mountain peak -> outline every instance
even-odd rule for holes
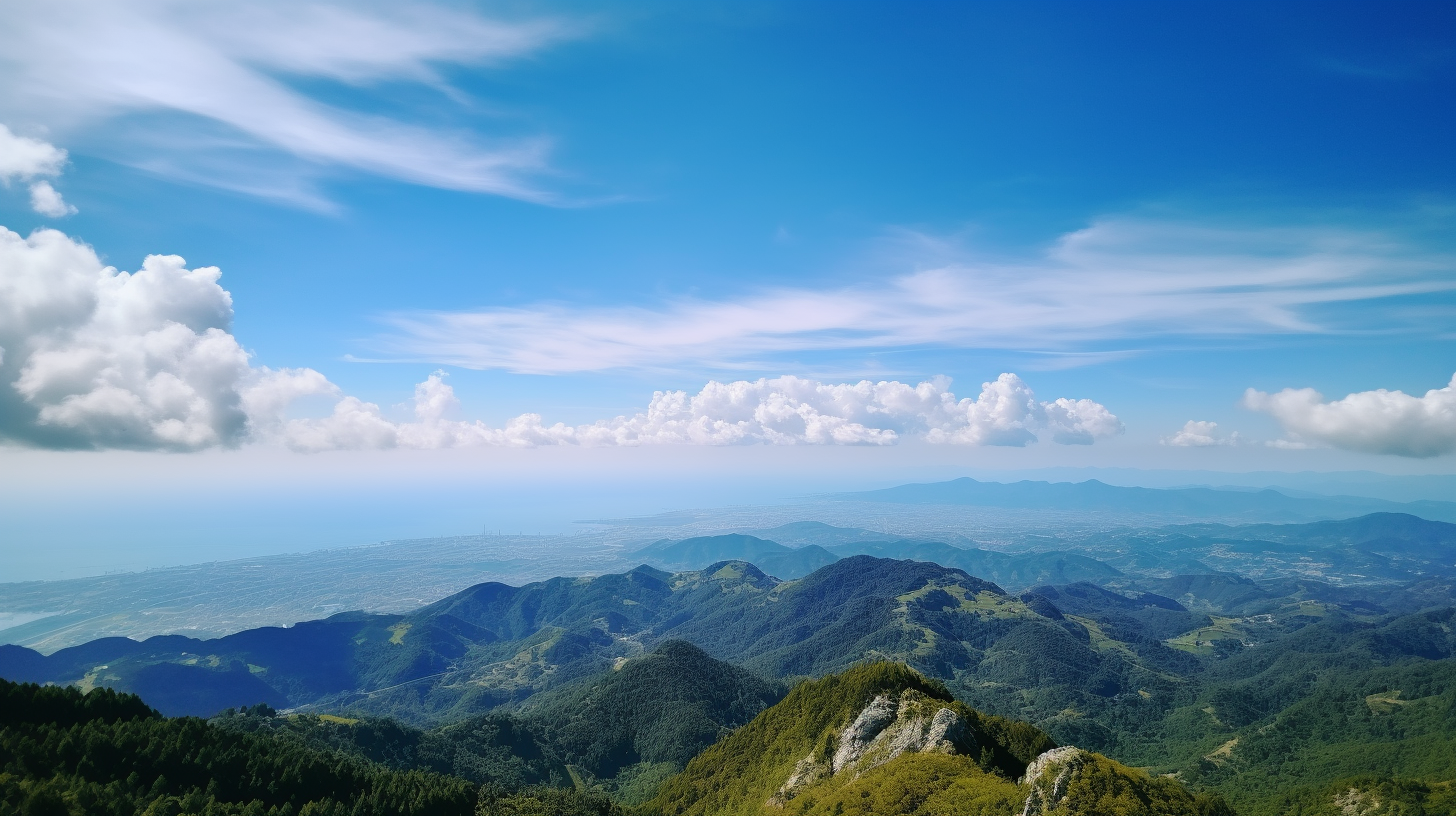
[[[665,782],[650,807],[668,816],[711,816],[781,812],[798,816],[871,815],[924,816],[945,813],[1019,813],[1025,816],[1095,816],[1116,812],[1162,814],[1228,814],[1221,801],[1197,797],[1172,780],[1152,777],[1091,752],[1059,747],[1044,733],[1027,723],[985,715],[952,699],[943,686],[898,663],[870,663],[797,686],[786,698],[692,760],[683,772]]]
[[[961,584],[973,592],[988,591],[998,595],[1006,595],[1005,590],[993,583],[973,576],[963,570],[926,561],[902,560],[865,555],[853,555],[841,559],[796,582],[804,585],[817,584],[857,587],[863,584],[872,584],[886,590],[902,587],[901,592],[912,591],[924,586],[928,580],[949,579]]]

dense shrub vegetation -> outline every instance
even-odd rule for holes
[[[279,740],[220,729],[194,718],[165,719],[134,698],[101,688],[84,695],[78,689],[0,682],[0,809],[28,816],[166,814],[273,816],[363,816],[367,814],[398,814],[402,816],[467,816],[475,811],[476,788],[463,780],[422,772],[396,772],[342,753],[322,752]]]
[[[524,713],[527,720],[540,728],[547,739],[563,751],[567,760],[599,777],[612,776],[628,765],[638,763],[669,763],[679,768],[722,736],[744,724],[782,697],[781,689],[744,670],[714,659],[696,647],[683,641],[668,641],[643,658],[632,660],[603,677],[536,698]]]
[[[478,784],[491,784],[507,789],[544,785],[557,786],[570,785],[571,777],[558,751],[527,723],[504,713],[489,713],[433,730],[422,730],[383,718],[350,718],[304,714],[279,716],[263,705],[239,711],[229,711],[211,721],[213,725],[228,730],[265,734],[312,748],[346,753],[397,770],[422,770],[456,776]]]

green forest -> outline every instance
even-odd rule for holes
[[[437,764],[449,736],[433,739],[378,723],[363,727],[344,718],[290,718],[262,705],[209,722],[194,718],[163,718],[135,696],[100,688],[84,694],[77,689],[0,682],[4,716],[0,739],[0,810],[25,816],[97,814],[242,814],[270,816],[301,814],[510,814],[550,816],[759,812],[785,775],[783,765],[799,753],[829,750],[835,734],[876,694],[910,695],[961,714],[970,725],[958,741],[976,748],[975,756],[907,753],[873,770],[872,776],[832,780],[792,803],[793,813],[962,812],[971,803],[1021,806],[1027,791],[1015,782],[1030,762],[1055,743],[1031,725],[982,715],[951,699],[944,686],[901,664],[875,663],[796,687],[787,698],[696,756],[646,804],[632,809],[581,784],[526,782],[511,762],[483,768],[480,781],[402,766]],[[1077,802],[1120,802],[1116,814],[1182,813],[1217,816],[1227,813],[1217,801],[1098,757],[1078,775],[1066,802],[1072,813],[1099,813]],[[905,809],[887,812],[882,801],[858,794],[862,790],[891,791]],[[331,740],[320,735],[325,723],[349,727],[350,738]],[[282,728],[246,727],[239,722],[284,722]],[[508,738],[495,740],[498,747],[517,748]]]
[[[740,560],[675,574],[646,567],[591,579],[555,579],[521,588],[484,583],[402,617],[349,613],[288,628],[250,630],[209,642],[171,636],[139,642],[116,638],[42,654],[0,646],[0,672],[5,682],[0,742],[0,813],[646,814],[790,813],[1003,813],[1034,805],[1043,813],[1405,815],[1456,813],[1456,611],[1429,581],[1405,594],[1211,574],[1159,579],[1163,593],[1083,582],[1035,586],[1015,595],[953,567],[859,555],[840,559],[795,581],[781,581]],[[914,747],[867,765],[836,766],[840,742],[884,697],[902,706],[885,733]],[[1058,746],[1074,751],[1067,782],[1045,803],[1023,777],[1033,759]],[[925,743],[937,715],[944,738]]]
[[[7,682],[0,686],[0,799],[6,811],[27,816],[166,814],[246,814],[250,816],[343,816],[347,814],[382,814],[464,816],[475,812],[476,786],[459,779],[423,771],[395,771],[347,754],[315,750],[287,741],[221,729],[195,718],[164,718],[136,697],[100,688],[84,694],[74,687],[57,688]]]
[[[796,685],[780,702],[774,686],[713,660],[688,644],[674,643],[598,681],[567,688],[526,711],[492,713],[437,729],[421,730],[386,719],[281,713],[263,704],[205,719],[162,717],[135,696],[110,690],[0,683],[0,812],[7,814],[629,814],[757,813],[802,758],[833,752],[835,733],[878,694],[916,695],[960,714],[975,750],[961,755],[905,754],[856,776],[825,780],[780,810],[792,813],[1004,813],[1024,805],[1028,791],[1016,783],[1030,761],[1057,744],[1050,735],[1028,723],[981,713],[956,700],[949,687],[901,664],[874,663]],[[1244,750],[1222,761],[1216,756],[1173,778],[1154,776],[1095,753],[1079,770],[1055,814],[1344,814],[1342,803],[1384,803],[1369,813],[1440,814],[1455,812],[1456,706],[1448,662],[1424,661],[1362,675],[1329,673],[1319,689],[1245,737]],[[659,707],[641,702],[676,680],[710,688]],[[638,700],[613,719],[594,719],[591,710],[618,700]],[[1168,749],[1187,752],[1202,736],[1169,739]]]

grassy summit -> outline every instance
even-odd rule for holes
[[[1099,816],[1226,813],[1220,802],[1190,793],[1175,781],[1153,778],[1098,755],[1072,748],[1046,754],[1057,746],[1048,736],[1029,724],[981,714],[953,700],[945,688],[902,664],[883,662],[857,666],[843,673],[800,684],[785,699],[694,759],[683,772],[667,781],[646,810],[670,816],[747,816],[751,814],[876,814],[1055,814]]]

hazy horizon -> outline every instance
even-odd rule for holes
[[[593,475],[579,476],[576,483],[550,472],[507,482],[457,475],[421,484],[418,479],[300,491],[297,482],[270,491],[228,492],[208,498],[208,489],[135,496],[71,494],[53,505],[16,489],[2,505],[15,549],[8,562],[4,581],[53,580],[375,544],[384,541],[479,535],[578,535],[597,529],[591,522],[647,517],[680,511],[794,503],[820,495],[874,490],[909,483],[939,482],[967,476],[983,481],[1079,482],[1094,479],[1118,486],[1151,487],[1275,488],[1292,495],[1360,496],[1403,503],[1424,500],[1451,501],[1456,494],[1456,476],[1390,475],[1369,471],[1237,472],[1071,467],[1008,471],[941,466],[876,476],[849,474],[783,475],[768,479],[755,471],[685,478],[683,473],[653,476],[639,472],[609,483]]]

